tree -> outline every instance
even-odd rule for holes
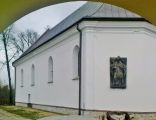
[[[16,58],[21,54],[37,40],[39,36],[38,33],[30,29],[25,30],[24,32],[14,33],[13,25],[12,25],[2,32],[0,37],[1,39],[0,43],[1,41],[3,44],[3,46],[0,46],[2,51],[2,49],[3,49],[5,53],[5,62],[0,62],[3,63],[3,67],[2,65],[3,68],[5,64],[7,66],[7,70],[9,83],[9,100],[10,104],[13,104],[13,95],[11,80],[10,66],[10,62]]]
[[[6,38],[6,43],[8,54],[8,56],[9,60],[7,61],[11,62],[17,58],[29,47],[36,41],[39,37],[38,33],[31,29],[27,29],[24,31],[16,32],[16,30],[14,30],[14,26],[12,24],[11,26],[7,28],[4,32],[0,34],[1,35],[0,38],[1,38],[0,43],[0,50],[1,54],[4,53],[4,44],[2,47],[3,42],[2,37],[3,39],[3,35],[1,34],[5,34]],[[6,61],[4,60],[0,60],[0,69],[1,71],[6,64]],[[3,56],[5,56],[4,54]]]
[[[13,104],[12,88],[11,81],[11,76],[10,71],[9,60],[8,53],[7,44],[9,43],[9,39],[11,39],[11,31],[12,27],[7,28],[9,29],[4,30],[1,34],[2,39],[1,37],[4,46],[5,56],[6,60],[7,70],[9,82],[9,103],[12,104]]]
[[[22,53],[29,47],[37,40],[39,36],[38,33],[30,29],[28,29],[23,32],[19,32],[16,37],[13,38],[11,42],[12,42],[12,45],[16,48],[17,52]]]
[[[6,58],[6,50],[7,50],[8,61],[9,63],[15,58],[18,56],[19,56],[19,52],[12,44],[12,40],[15,39],[15,35],[13,30],[14,26],[12,25],[10,26],[6,29],[0,34],[0,48],[1,56],[5,56],[3,57]],[[4,69],[3,68],[7,63],[6,59],[1,59],[0,63],[1,65],[1,66],[0,70]],[[6,45],[6,49],[5,48],[4,44]]]
[[[4,84],[0,78],[0,105],[4,105],[9,103],[9,88],[7,84],[6,86],[5,82]],[[13,93],[14,93],[14,89],[13,88]],[[13,94],[13,95],[14,95],[14,94]]]

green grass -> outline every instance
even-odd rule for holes
[[[20,116],[26,118],[33,120],[37,120],[37,119],[49,116],[55,115],[59,114],[57,113],[48,112],[36,109],[29,108],[25,107],[13,106],[0,106],[0,109],[7,111],[7,112],[15,114]]]

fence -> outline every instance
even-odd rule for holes
[[[0,98],[0,105],[8,105],[9,103],[9,99],[7,98]]]

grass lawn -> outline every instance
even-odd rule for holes
[[[31,108],[24,107],[14,106],[0,106],[0,109],[7,111],[7,112],[15,114],[20,116],[26,118],[33,120],[37,120],[37,119],[45,117],[54,115],[58,115],[60,113],[54,113],[40,110]]]

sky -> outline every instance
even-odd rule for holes
[[[48,25],[51,29],[53,27],[62,20],[85,3],[87,2],[83,1],[80,1],[78,2],[69,2],[57,4],[42,8],[27,15],[23,17],[17,21],[16,21],[14,25],[15,25],[16,29],[20,31],[20,30],[31,29],[35,30],[37,32],[41,35],[45,30]]]
[[[37,32],[38,32],[39,35],[42,35],[45,31],[48,25],[51,29],[53,27],[69,15],[81,6],[87,2],[83,1],[80,1],[78,2],[70,2],[62,3],[45,7],[30,13],[28,15],[24,16],[20,19],[13,23],[14,24],[14,28],[16,32],[23,31],[27,29],[32,29]],[[0,70],[0,80],[2,80],[2,82],[7,84],[8,82],[7,74],[6,70],[6,66],[1,72]],[[11,71],[12,81],[14,85],[14,69],[15,68],[11,67]],[[0,59],[3,60],[5,59],[1,51],[0,55]]]

